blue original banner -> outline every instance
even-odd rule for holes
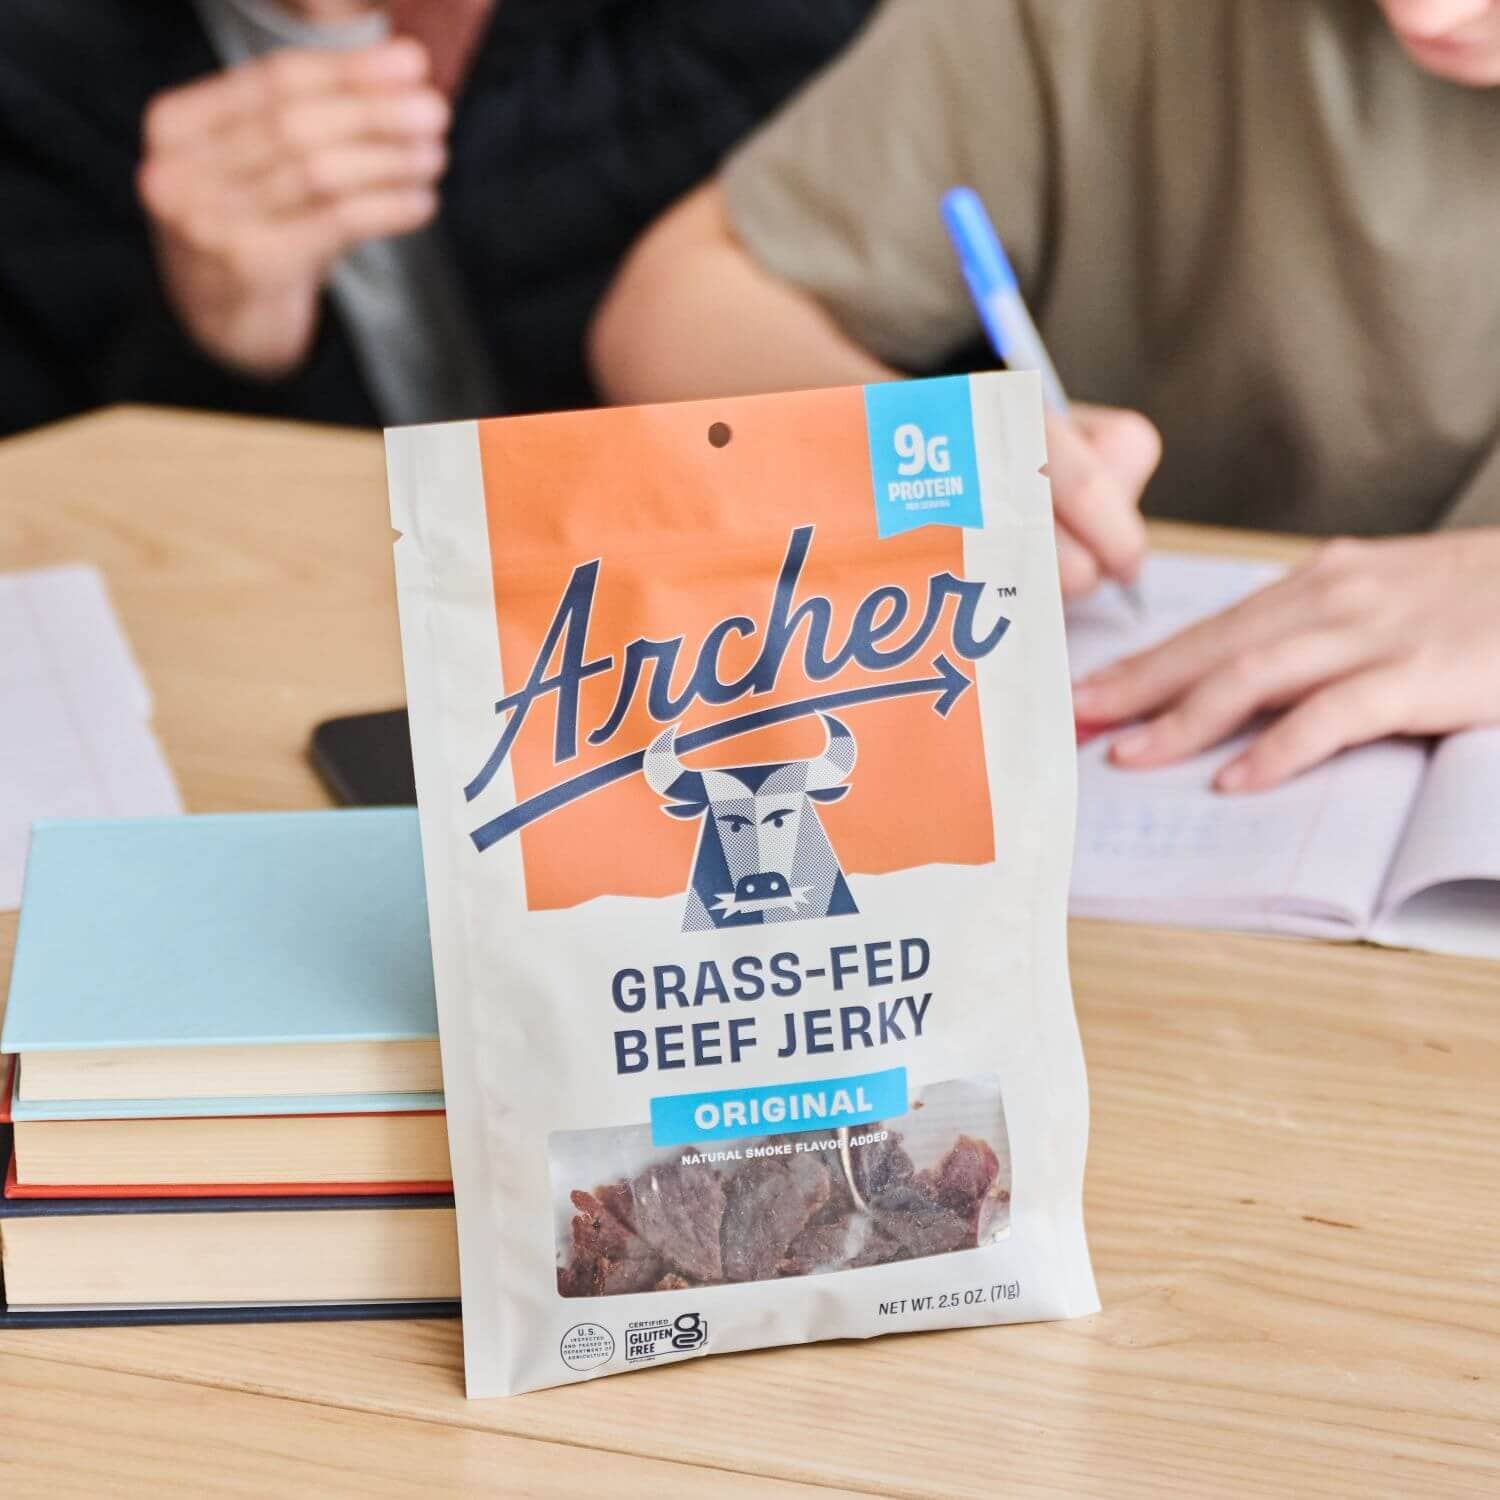
[[[833,1129],[906,1114],[908,1106],[907,1077],[904,1067],[874,1073],[822,1080],[657,1097],[651,1100],[652,1145],[660,1147],[743,1138],[771,1133]]]

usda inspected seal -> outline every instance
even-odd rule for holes
[[[589,1371],[605,1364],[614,1356],[616,1340],[608,1329],[598,1323],[583,1323],[571,1327],[563,1336],[560,1346],[560,1357],[569,1368],[576,1371]]]

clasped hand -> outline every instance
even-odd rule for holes
[[[445,167],[449,102],[429,81],[429,54],[420,43],[404,38],[357,51],[284,50],[153,99],[146,113],[138,191],[152,227],[163,288],[178,318],[202,349],[226,366],[263,379],[286,376],[304,360],[316,333],[321,291],[335,259],[362,241],[412,232],[428,222],[438,210],[436,184]]]

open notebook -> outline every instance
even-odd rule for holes
[[[1444,952],[1500,958],[1500,728],[1467,731],[1439,741],[1389,740],[1353,750],[1273,791],[1228,798],[1211,790],[1211,777],[1242,741],[1232,741],[1181,765],[1148,772],[1118,770],[1107,761],[1108,733],[1086,741],[1080,751],[1079,824],[1071,902],[1074,915],[1352,939]],[[1276,566],[1154,553],[1143,571],[1146,616],[1138,619],[1117,592],[1108,589],[1068,609],[1071,669],[1076,678],[1227,606],[1278,575]]]

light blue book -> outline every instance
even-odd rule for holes
[[[433,1109],[443,1107],[431,958],[417,818],[411,808],[39,823],[33,833],[1,1052],[20,1054],[13,1108],[17,1120],[130,1116],[348,1112]]]

